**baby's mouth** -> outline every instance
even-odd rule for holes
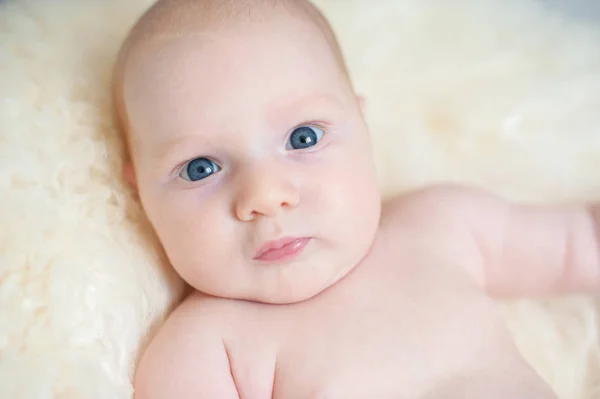
[[[302,252],[310,240],[308,237],[285,237],[277,240],[270,241],[261,246],[255,255],[254,260],[266,262],[279,262],[293,259]]]

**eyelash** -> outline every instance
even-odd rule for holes
[[[327,136],[330,132],[329,131],[329,125],[323,122],[313,121],[310,122],[306,122],[295,126],[287,132],[285,142],[287,142],[290,138],[292,133],[298,128],[306,126],[315,127],[323,131],[323,137]],[[220,163],[211,157],[202,155],[198,155],[188,159],[180,163],[172,170],[171,175],[175,177],[179,176],[186,165],[195,159],[200,158],[205,158],[210,160],[214,162],[218,165]],[[309,152],[308,149],[303,150],[292,150],[298,152]]]

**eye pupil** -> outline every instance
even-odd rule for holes
[[[204,173],[209,173],[213,170],[210,167],[198,166],[197,170],[196,168],[197,173],[201,174]]]

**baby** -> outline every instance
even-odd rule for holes
[[[137,399],[319,399],[556,399],[550,388],[520,356],[492,298],[575,292],[598,292],[600,285],[598,207],[573,204],[540,206],[511,204],[480,190],[453,186],[435,187],[383,201],[378,190],[369,134],[362,114],[362,100],[355,95],[334,33],[322,15],[306,0],[160,0],[140,19],[123,45],[115,70],[115,100],[130,154],[124,170],[174,268],[195,290],[170,316],[141,357],[134,381]]]

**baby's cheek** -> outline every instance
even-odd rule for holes
[[[372,209],[371,188],[367,186],[361,176],[356,176],[350,171],[340,171],[339,173],[333,174],[322,180],[317,188],[319,199],[315,204],[325,220],[329,219],[329,225],[337,229],[345,230],[348,228],[356,228],[361,224],[366,212]]]
[[[330,194],[334,199],[339,226],[347,240],[369,241],[378,224],[381,202],[378,186],[373,167],[369,163],[360,153],[354,157],[349,156],[345,163],[345,167],[337,168],[336,172],[337,176],[333,180]]]
[[[213,247],[219,236],[219,229],[222,225],[218,219],[217,212],[211,212],[207,206],[189,198],[171,198],[170,201],[165,201],[154,209],[156,220],[155,227],[159,236],[171,258],[183,265],[190,263],[196,263],[199,254]]]
[[[372,198],[377,195],[378,189],[374,169],[365,154],[361,152],[350,152],[333,164],[328,180],[335,193],[338,200],[346,204],[372,202]]]
[[[219,272],[224,269],[223,265],[227,263],[226,255],[231,248],[219,227],[219,222],[209,215],[189,215],[187,219],[173,230],[174,234],[170,236],[170,246],[167,252],[175,269],[187,283],[196,288],[205,291],[207,287],[212,287],[222,284]]]

